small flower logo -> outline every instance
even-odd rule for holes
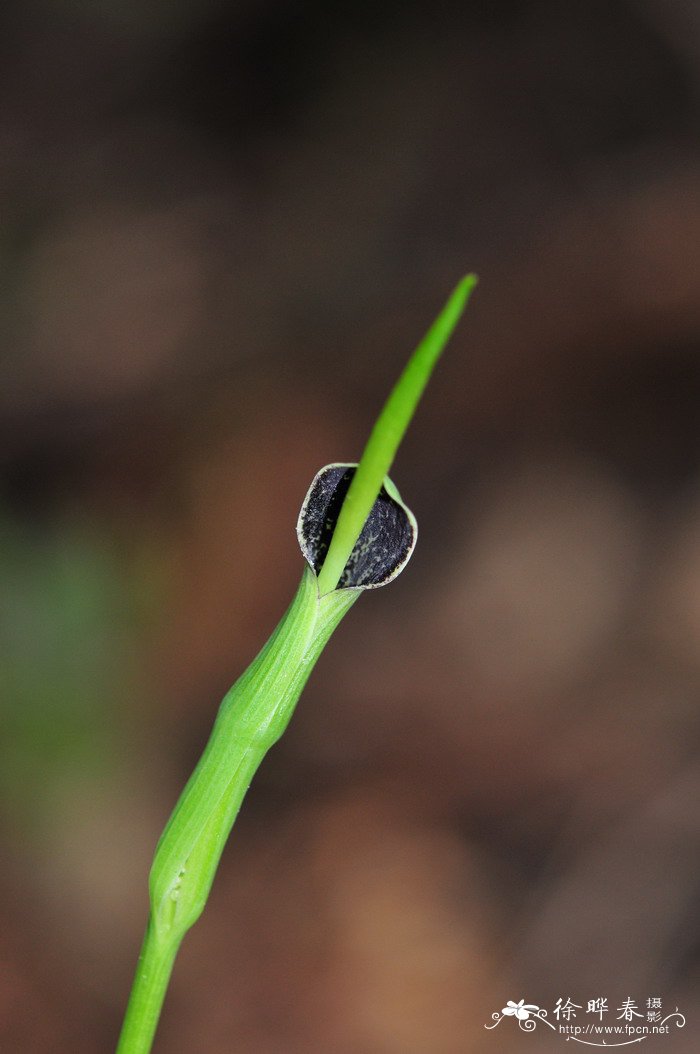
[[[506,1016],[513,1016],[521,1021],[529,1019],[531,1013],[535,1013],[539,1010],[538,1006],[530,1004],[525,1004],[523,999],[516,1003],[508,999],[506,1007],[502,1008],[502,1014]]]

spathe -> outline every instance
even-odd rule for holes
[[[417,540],[417,524],[413,514],[402,501],[397,489],[389,478],[385,477],[384,482],[338,582],[338,589],[371,589],[387,585],[403,570],[411,556]],[[337,463],[326,466],[316,474],[303,503],[297,524],[297,535],[302,553],[314,574],[318,576],[324,561],[342,505],[357,467],[356,464]]]

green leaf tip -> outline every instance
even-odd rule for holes
[[[352,479],[338,516],[325,560],[318,575],[318,595],[324,595],[336,589],[352,552],[393,462],[394,458],[436,364],[452,334],[467,304],[478,279],[475,274],[467,274],[456,286],[439,315],[413,353],[382,409],[370,434],[361,459]]]

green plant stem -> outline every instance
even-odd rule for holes
[[[372,430],[344,501],[318,581],[320,594],[328,593],[336,588],[385,478],[388,474],[397,451],[435,366],[466,306],[477,281],[475,274],[468,274],[459,282],[439,315],[415,350],[388,398]]]
[[[304,686],[320,654],[336,626],[362,592],[350,589],[319,597],[316,576],[307,566],[293,601],[266,645],[224,698],[204,753],[188,782],[158,843],[149,880],[151,907],[149,923],[119,1044],[116,1054],[144,1054],[149,1051],[177,949],[186,931],[192,926],[204,908],[223,848],[249,785],[265,754],[286,728]]]
[[[159,942],[153,926],[149,920],[142,947],[117,1049],[117,1054],[148,1054],[151,1048],[180,941],[172,941],[165,944]]]

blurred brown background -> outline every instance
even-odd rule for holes
[[[659,996],[688,1015],[686,1030],[651,1042],[670,1053],[698,1050],[700,883],[700,9],[694,0],[495,0],[457,5],[384,2],[5,0],[0,11],[0,599],[1,687],[0,1051],[86,1054],[113,1049],[146,917],[146,876],[155,840],[206,738],[219,699],[277,622],[301,575],[293,524],[310,478],[324,462],[355,459],[389,384],[460,274],[474,268],[482,282],[392,472],[421,525],[413,565],[391,588],[363,597],[323,655],[286,738],[268,757],[246,802],[205,914],[182,948],[156,1047],[163,1054],[462,1054],[563,1049],[545,1026],[524,1037],[511,1018],[489,1033],[482,1026],[512,998],[552,1009],[557,998],[625,1000]]]

